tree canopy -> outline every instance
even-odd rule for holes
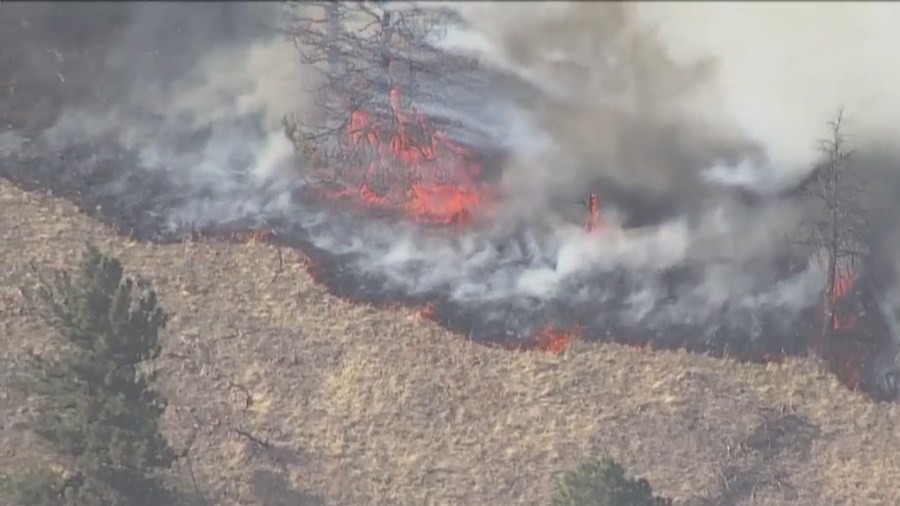
[[[33,295],[37,310],[56,333],[58,346],[48,353],[30,353],[25,362],[18,386],[37,403],[32,429],[58,455],[58,465],[53,469],[40,469],[6,480],[6,489],[21,505],[58,505],[60,504],[126,506],[167,504],[167,492],[157,471],[170,467],[177,457],[161,433],[160,418],[166,407],[165,401],[153,388],[154,377],[143,365],[159,356],[161,349],[160,334],[166,323],[166,315],[158,304],[156,293],[147,286],[125,275],[122,264],[90,246],[75,272],[56,271],[51,280],[43,280]]]

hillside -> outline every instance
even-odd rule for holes
[[[5,361],[46,342],[47,330],[35,319],[18,287],[28,284],[29,262],[40,268],[61,267],[90,240],[123,260],[130,269],[152,280],[172,318],[160,370],[170,403],[166,429],[175,445],[183,445],[196,425],[198,432],[190,454],[197,487],[211,504],[238,505],[480,504],[484,505],[539,504],[549,496],[556,474],[576,465],[582,458],[608,452],[633,473],[647,478],[657,490],[687,504],[900,504],[900,432],[897,406],[875,404],[845,389],[815,364],[804,360],[769,366],[745,365],[686,353],[645,351],[617,346],[577,344],[562,355],[512,353],[471,344],[408,311],[385,312],[346,303],[317,288],[303,268],[299,254],[262,244],[239,245],[202,241],[165,246],[132,242],[111,233],[64,201],[20,190],[4,181],[0,183],[0,273],[0,337]],[[1,392],[0,473],[41,455],[22,426],[28,403],[4,388]],[[186,463],[178,471],[182,488],[193,490]],[[236,433],[236,428],[270,443],[267,449]]]

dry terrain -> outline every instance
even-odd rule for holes
[[[170,401],[165,428],[174,444],[182,447],[195,432],[190,461],[180,463],[175,480],[187,491],[199,491],[210,505],[260,505],[509,505],[546,503],[557,475],[585,458],[608,453],[680,504],[751,504],[858,505],[900,504],[900,431],[897,406],[873,403],[845,389],[813,362],[795,361],[782,365],[757,366],[676,352],[653,352],[612,345],[576,344],[561,355],[508,352],[467,343],[411,311],[380,311],[338,300],[311,282],[296,251],[279,251],[268,245],[200,241],[164,246],[134,242],[116,235],[80,213],[69,202],[21,190],[0,179],[0,337],[5,367],[27,347],[45,347],[50,333],[36,319],[19,289],[29,284],[30,263],[39,269],[68,266],[88,240],[122,259],[132,271],[151,279],[172,316],[160,369],[163,388]],[[28,402],[6,388],[0,390],[0,473],[42,457],[40,449],[25,429]],[[238,433],[238,429],[269,444],[265,447]]]
[[[32,266],[38,270],[70,266],[89,240],[122,260],[130,270],[151,280],[172,316],[163,357],[158,362],[163,389],[170,402],[165,429],[175,447],[190,445],[190,459],[180,462],[171,479],[200,505],[411,505],[500,506],[546,504],[558,474],[577,465],[584,458],[610,454],[635,475],[646,477],[657,491],[690,505],[900,505],[900,407],[873,403],[843,387],[817,364],[806,360],[764,366],[747,365],[696,355],[577,343],[560,355],[508,352],[471,344],[411,311],[382,311],[341,301],[315,285],[303,267],[302,255],[265,244],[231,244],[207,240],[163,246],[130,241],[78,212],[73,204],[41,194],[24,192],[0,178],[0,475],[48,457],[28,432],[29,402],[6,387],[11,366],[26,348],[45,349],[53,334],[37,320],[22,293],[33,281]],[[18,18],[27,3],[5,4],[0,19],[0,126],[36,130],[53,123],[61,101],[93,89],[78,77],[95,73],[85,48],[103,45],[99,30],[80,29],[65,12],[53,19],[53,40],[40,40],[37,15]],[[96,16],[97,27],[113,22]]]

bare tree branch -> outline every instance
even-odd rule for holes
[[[811,249],[811,253],[819,259],[826,271],[826,286],[824,295],[825,317],[823,324],[823,334],[836,327],[837,288],[842,278],[853,272],[860,262],[867,254],[868,211],[864,204],[866,191],[862,177],[852,163],[854,151],[848,148],[844,131],[844,114],[841,108],[835,118],[828,122],[829,136],[818,143],[823,158],[814,169],[814,175],[802,189],[802,194],[821,206],[821,219],[807,221],[801,224],[798,236],[793,242]]]
[[[321,182],[344,182],[347,187],[373,188],[398,179],[413,183],[412,176],[382,162],[383,156],[369,139],[373,134],[395,138],[404,127],[404,138],[430,138],[433,134],[415,133],[426,125],[402,125],[396,107],[408,109],[413,96],[434,102],[437,97],[422,90],[421,77],[427,75],[431,83],[472,68],[475,61],[441,52],[433,43],[445,34],[441,26],[454,19],[449,9],[365,2],[318,1],[289,2],[290,13],[284,33],[294,43],[302,62],[317,72],[320,85],[312,91],[319,113],[312,120],[284,117],[285,131],[310,176]],[[422,159],[434,159],[434,146],[411,142]],[[363,110],[367,121],[358,121]]]

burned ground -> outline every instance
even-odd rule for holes
[[[29,284],[29,262],[40,268],[65,267],[89,239],[153,282],[173,317],[160,367],[163,386],[171,402],[165,430],[175,445],[183,445],[195,426],[200,428],[191,457],[198,489],[214,504],[273,504],[302,497],[328,504],[533,504],[547,498],[557,473],[573,467],[583,458],[608,451],[634,473],[647,477],[656,489],[687,504],[896,504],[899,437],[895,405],[873,403],[845,388],[813,361],[791,359],[780,365],[745,365],[695,354],[577,343],[562,354],[516,353],[480,346],[454,336],[411,310],[386,311],[340,301],[313,282],[296,252],[264,244],[237,244],[206,240],[163,245],[130,241],[77,211],[71,203],[2,183],[2,331],[4,360],[12,360],[27,347],[42,348],[48,335],[18,288]],[[23,424],[29,403],[3,389],[2,469],[6,471],[42,457]],[[236,434],[242,429],[269,443],[267,448]],[[184,478],[181,485],[191,491],[191,479]]]
[[[18,49],[4,51],[0,65],[13,76],[0,109],[10,132],[0,135],[0,155],[5,160],[0,174],[28,190],[46,189],[77,204],[82,211],[130,237],[158,242],[175,241],[196,231],[165,229],[167,211],[192,199],[203,200],[205,195],[195,187],[180,187],[177,178],[162,168],[144,168],[136,153],[121,149],[114,140],[98,138],[91,142],[51,148],[30,135],[56,121],[62,103],[71,104],[83,99],[115,100],[122,91],[115,86],[121,79],[98,79],[96,73],[110,72],[99,48],[115,34],[117,24],[127,20],[130,11],[98,7],[84,14],[85,19],[105,26],[111,31],[93,30],[90,37],[53,28],[66,15],[64,8],[46,3],[44,13],[15,5],[6,8],[3,37],[24,43]],[[452,300],[444,286],[411,296],[402,288],[393,287],[383,275],[355,271],[353,257],[314,249],[304,229],[289,223],[238,223],[201,230],[206,235],[225,236],[241,227],[273,229],[272,239],[280,245],[300,248],[313,259],[312,273],[336,295],[365,303],[428,306],[430,315],[444,326],[477,341],[514,347],[539,329],[581,324],[586,338],[688,350],[755,361],[805,354],[815,331],[808,329],[807,320],[816,321],[816,314],[800,319],[778,313],[778,309],[747,312],[725,306],[719,313],[695,322],[692,314],[683,322],[623,322],[619,316],[626,311],[626,294],[635,290],[634,280],[624,273],[602,273],[595,279],[580,279],[581,286],[603,286],[608,303],[600,304],[595,298],[582,302],[563,300],[538,303],[528,299],[471,305]],[[611,181],[601,181],[605,199],[631,203],[636,224],[652,224],[671,211],[674,204],[615,186]],[[679,266],[661,276],[669,299],[677,300],[679,287],[694,285],[692,268]],[[145,61],[149,70],[174,73],[191,59],[187,55],[170,62],[155,51]],[[868,369],[872,356],[882,352],[878,340],[851,351],[857,368]],[[204,31],[204,27],[170,27],[172,41],[190,42],[190,30]],[[34,107],[28,91],[39,90],[46,107]],[[829,357],[829,363],[844,364],[846,356]],[[227,20],[224,10],[210,12]],[[872,382],[862,382],[862,387],[871,387]]]
[[[724,306],[718,323],[688,321],[658,325],[620,321],[616,315],[625,314],[632,281],[627,275],[602,274],[596,279],[579,281],[604,287],[608,301],[559,302],[499,301],[495,303],[471,305],[452,300],[442,286],[426,293],[412,295],[376,273],[362,273],[355,269],[354,255],[326,252],[314,246],[307,230],[289,222],[235,223],[197,230],[163,228],[166,210],[197,195],[182,192],[163,172],[141,169],[135,156],[101,143],[75,146],[47,155],[49,149],[37,142],[14,144],[0,134],[0,153],[5,161],[0,174],[27,190],[47,190],[76,204],[79,209],[129,238],[160,243],[178,242],[193,235],[239,241],[255,229],[264,229],[270,243],[302,252],[307,257],[310,274],[333,294],[346,300],[383,307],[397,305],[427,309],[428,316],[453,332],[480,343],[511,348],[535,346],[528,334],[510,333],[510,329],[530,329],[534,335],[544,328],[563,329],[579,322],[595,322],[581,334],[590,341],[610,341],[666,349],[677,349],[752,362],[780,360],[786,356],[803,356],[816,345],[831,370],[851,388],[861,388],[875,398],[892,398],[896,388],[885,385],[874,363],[885,348],[882,337],[888,335],[886,328],[873,329],[861,340],[858,332],[844,331],[822,343],[813,342],[818,312],[814,306],[800,319],[786,319],[776,308],[735,319]],[[676,267],[666,274],[671,300],[678,300],[678,286],[691,286],[691,267]],[[850,309],[849,314],[879,315],[878,311]],[[852,300],[857,301],[865,284],[858,282]],[[601,308],[610,318],[596,319]],[[325,206],[337,206],[332,202],[321,202]],[[365,220],[373,219],[369,210]],[[335,207],[335,212],[349,212]]]

